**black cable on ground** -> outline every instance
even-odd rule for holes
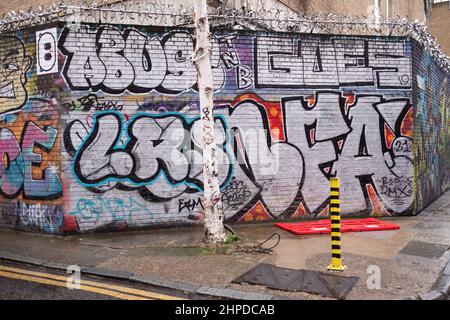
[[[255,250],[262,253],[268,253],[272,252],[274,248],[278,245],[281,239],[281,235],[276,232],[275,232],[265,240],[257,245],[255,246]],[[272,247],[268,248],[263,248],[262,246],[273,238],[275,237],[276,235],[278,238],[276,242]]]
[[[262,242],[254,246],[242,246],[236,245],[235,249],[237,252],[246,253],[263,253],[268,254],[272,252],[274,248],[278,245],[281,239],[281,236],[277,233],[275,232],[265,240]],[[268,248],[263,248],[263,245],[267,243],[269,241],[274,237],[278,237],[276,243],[272,246]]]

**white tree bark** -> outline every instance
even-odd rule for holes
[[[194,0],[194,16],[196,35],[196,44],[194,61],[197,71],[198,88],[199,92],[202,129],[203,169],[204,182],[205,240],[206,242],[215,244],[223,242],[226,237],[223,221],[224,215],[221,199],[220,189],[218,175],[218,167],[214,128],[213,105],[213,79],[211,63],[212,49],[210,38],[209,24],[207,16],[207,7],[206,0]]]

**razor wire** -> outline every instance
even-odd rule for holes
[[[238,8],[223,5],[216,8],[209,8],[209,17],[211,26],[215,29],[249,30],[273,32],[311,33],[346,35],[370,35],[411,37],[424,47],[443,69],[450,73],[450,58],[435,39],[424,22],[412,21],[402,17],[388,18],[383,18],[375,24],[375,18],[371,16],[358,16],[317,13],[311,14],[289,10],[280,6],[269,9],[263,7],[255,8],[242,7]],[[193,27],[193,7],[178,3],[170,4],[144,1],[108,0],[89,1],[85,0],[63,0],[61,2],[29,9],[9,12],[0,17],[0,32],[8,32],[28,27],[55,22],[78,23],[100,23],[123,24],[146,26],[181,27]]]

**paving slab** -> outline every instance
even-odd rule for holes
[[[449,295],[450,295],[450,276],[445,275],[441,275],[440,277],[433,287],[433,290],[436,291],[441,292],[445,297]]]
[[[273,296],[272,294],[265,294],[240,291],[228,289],[216,288],[201,286],[197,291],[198,294],[202,294],[211,296],[216,297],[220,297],[239,300],[272,300]]]
[[[445,300],[445,298],[443,294],[441,292],[437,291],[432,291],[425,294],[419,296],[420,299],[423,300]]]
[[[129,278],[129,280],[142,283],[160,287],[164,287],[185,292],[195,293],[200,287],[186,283],[176,282],[177,281],[172,281],[165,279],[151,276],[147,275],[134,275]]]
[[[82,273],[90,275],[92,275],[111,278],[123,280],[129,280],[134,274],[133,272],[118,270],[111,269],[107,269],[95,267],[89,267],[82,270]]]
[[[0,254],[0,259],[8,260],[23,263],[41,266],[49,261],[48,260],[44,260],[42,259],[29,257],[17,254],[12,253],[5,251],[1,251]]]
[[[450,261],[449,261],[446,266],[443,272],[444,275],[450,276]]]
[[[190,227],[148,230],[100,234],[91,234],[83,236],[80,240],[80,245],[96,247],[107,247],[113,249],[131,249],[140,248],[163,247],[189,247],[201,245],[201,240],[203,236],[203,228],[193,226]]]
[[[48,262],[41,265],[44,267],[54,269],[65,271],[67,271],[70,266],[74,266],[71,264],[60,263],[54,262]],[[80,268],[81,271],[89,267],[85,266],[75,265]]]

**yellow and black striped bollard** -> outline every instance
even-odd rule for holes
[[[330,178],[330,203],[329,205],[331,224],[332,263],[328,266],[328,270],[340,271],[344,271],[346,267],[342,262],[341,239],[340,207],[340,202],[339,198],[340,190],[339,178]]]

